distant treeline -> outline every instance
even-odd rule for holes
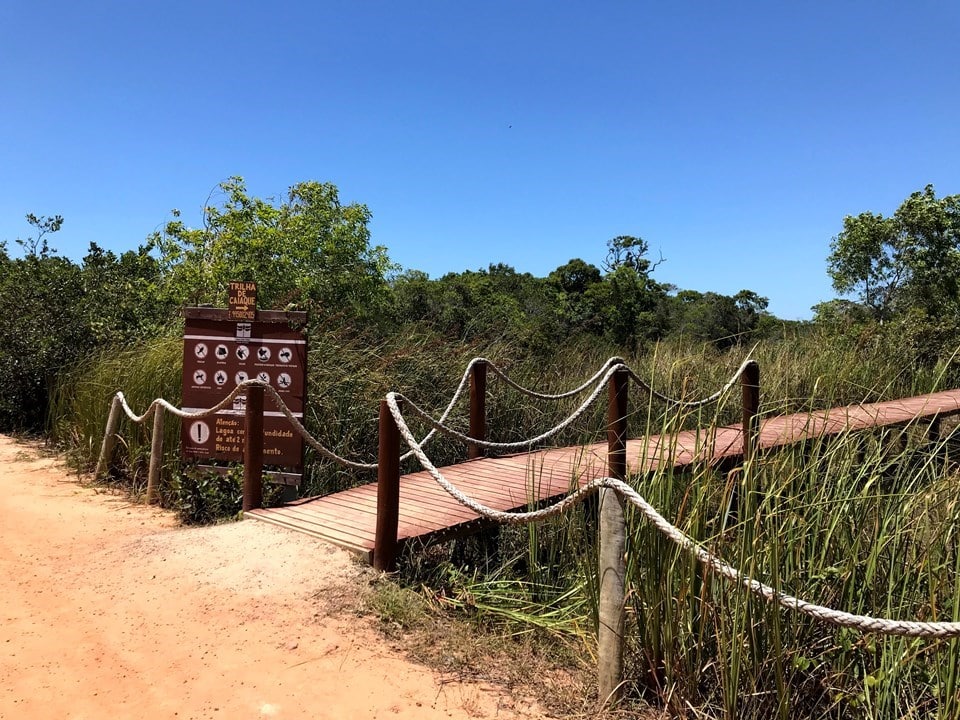
[[[225,305],[228,282],[239,279],[257,282],[260,307],[308,309],[314,326],[360,329],[381,338],[417,330],[449,343],[506,343],[524,354],[549,356],[571,341],[593,340],[629,353],[666,338],[711,345],[721,349],[801,329],[807,324],[782,322],[767,312],[767,299],[746,288],[733,295],[680,289],[654,280],[646,241],[626,234],[609,240],[602,268],[575,257],[542,278],[499,264],[432,279],[418,270],[401,271],[390,261],[385,247],[370,244],[370,212],[364,204],[341,204],[335,185],[309,181],[292,186],[283,200],[250,198],[241,178],[231,178],[205,210],[202,228],[187,228],[174,210],[172,219],[137,248],[118,255],[92,244],[80,263],[58,256],[48,243],[64,218],[26,216],[36,232],[14,253],[0,242],[0,430],[39,431],[46,421],[49,393],[57,375],[97,349],[126,347],[141,340],[180,333],[180,307],[199,304]],[[956,336],[957,272],[927,292],[931,277],[954,271],[958,254],[956,196],[937,200],[930,188],[906,201],[933,229],[929,244],[944,248],[940,260],[911,246],[903,250],[889,245],[924,230],[905,226],[909,220],[870,215],[848,218],[830,257],[830,272],[839,291],[861,292],[861,302],[834,301],[818,307],[818,322],[845,334],[908,317],[910,339],[926,357],[937,356]],[[941,213],[939,226],[929,215]]]

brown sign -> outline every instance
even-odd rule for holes
[[[238,322],[230,319],[228,309],[185,308],[185,318],[183,376],[183,409],[193,411],[209,408],[219,403],[240,383],[249,379],[258,379],[274,388],[297,419],[302,422],[305,399],[306,360],[305,313],[292,313],[261,311],[254,322]],[[245,395],[234,397],[232,406],[211,417],[184,421],[182,427],[182,455],[192,459],[211,459],[240,462],[243,458]],[[293,429],[285,416],[266,397],[264,417],[264,463],[296,469],[302,468],[303,440]]]
[[[255,282],[239,281],[231,281],[229,285],[228,306],[230,320],[253,321],[256,317],[256,308],[257,286]]]

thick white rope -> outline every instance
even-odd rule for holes
[[[752,360],[746,359],[722,388],[707,398],[695,401],[686,401],[670,398],[656,391],[634,371],[618,358],[611,358],[604,365],[589,381],[576,389],[560,395],[550,396],[533,393],[532,396],[549,399],[563,398],[581,392],[592,384],[596,383],[593,391],[583,403],[561,422],[537,436],[524,440],[513,442],[495,442],[473,438],[446,425],[443,417],[436,419],[403,395],[395,392],[395,397],[402,399],[409,410],[421,420],[432,427],[428,437],[432,436],[434,432],[440,432],[449,437],[484,448],[505,451],[527,449],[559,433],[579,418],[599,397],[610,377],[617,371],[625,371],[645,390],[655,397],[678,406],[690,408],[699,407],[717,400],[730,390]],[[526,393],[532,393],[509,380],[508,383]],[[412,450],[402,456],[402,460],[410,457]],[[470,364],[481,361],[490,362],[478,357]]]
[[[476,358],[472,360],[468,369],[478,362],[485,362],[493,373],[503,380],[507,385],[527,396],[538,399],[547,400],[561,400],[577,395],[597,383],[607,370],[614,365],[623,365],[625,361],[619,357],[610,357],[593,376],[576,388],[557,394],[549,394],[537,392],[521,386],[490,360],[483,358]]]
[[[598,398],[603,391],[609,378],[616,372],[628,369],[626,365],[620,363],[607,367],[593,391],[578,408],[558,424],[537,436],[524,440],[513,442],[495,442],[473,438],[452,428],[433,418],[425,411],[400,393],[388,393],[387,398],[393,397],[402,400],[412,413],[434,429],[450,437],[485,448],[506,451],[520,450],[529,448],[557,434],[574,422],[588,410]]]
[[[682,400],[669,397],[657,391],[646,381],[631,369],[627,368],[630,375],[644,390],[654,397],[669,404],[685,408],[698,408],[714,402],[728,392],[741,376],[748,365],[753,361],[748,357],[740,366],[720,390],[705,398],[698,400]]]
[[[485,448],[506,451],[527,449],[557,434],[579,418],[598,398],[604,385],[614,371],[623,369],[637,382],[639,386],[654,397],[671,404],[689,408],[702,406],[717,400],[732,387],[750,361],[746,359],[721,389],[707,398],[695,401],[678,400],[658,392],[618,357],[610,357],[593,376],[576,388],[562,393],[552,394],[539,393],[523,387],[514,381],[488,358],[476,357],[469,362],[454,393],[439,419],[435,419],[405,397],[411,411],[432,428],[420,442],[422,447],[439,432],[450,437]],[[500,443],[475,439],[444,424],[467,388],[472,368],[479,363],[484,363],[509,386],[524,394],[538,399],[557,400],[569,398],[594,386],[594,390],[584,403],[559,424],[534,438],[510,443]],[[234,398],[247,386],[262,386],[267,390],[276,406],[286,417],[308,445],[328,460],[352,469],[365,471],[377,469],[377,462],[362,463],[342,457],[318,442],[292,413],[273,387],[255,380],[248,380],[239,384],[218,404],[208,409],[192,412],[183,411],[161,398],[155,399],[142,415],[134,414],[121,391],[115,395],[130,420],[138,424],[162,408],[183,419],[198,419],[208,417],[229,406]],[[402,461],[413,455],[412,449],[400,457]]]
[[[239,384],[218,404],[208,409],[192,412],[185,411],[172,405],[162,398],[155,399],[142,415],[136,415],[130,408],[122,392],[116,392],[116,398],[131,421],[139,423],[156,411],[162,408],[183,419],[196,419],[208,417],[232,405],[233,398],[248,387],[255,386],[263,387],[277,408],[311,447],[327,459],[353,469],[362,470],[377,469],[377,463],[359,463],[340,456],[317,441],[313,437],[289,409],[279,394],[272,386],[257,380],[248,380]]]
[[[819,620],[843,627],[855,628],[863,632],[914,637],[948,638],[960,636],[960,622],[928,622],[895,620],[852,614],[812,603],[779,591],[750,577],[722,560],[666,520],[635,490],[624,482],[610,477],[594,479],[551,506],[536,511],[522,512],[506,512],[490,508],[463,493],[445,478],[417,443],[401,412],[397,394],[391,392],[387,397],[388,406],[402,437],[423,467],[440,486],[458,502],[483,517],[505,524],[524,524],[556,516],[583,501],[589,496],[603,487],[611,488],[640,510],[641,514],[670,540],[696,557],[698,561],[716,571],[725,578],[770,601],[775,602],[787,609],[795,610]]]

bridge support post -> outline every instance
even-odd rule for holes
[[[154,406],[152,433],[151,451],[145,502],[150,505],[157,500],[160,471],[163,455],[163,444],[164,410],[159,403]]]
[[[470,406],[469,433],[471,437],[481,440],[486,440],[486,412],[485,408],[487,367],[486,361],[478,361],[472,365],[470,373]],[[485,455],[484,449],[477,444],[471,443],[468,446],[468,459],[474,459]]]
[[[244,451],[244,474],[242,508],[244,512],[262,507],[263,447],[263,435],[264,387],[257,385],[249,385],[246,390]]]
[[[120,399],[115,395],[112,400],[101,448],[96,468],[94,472],[94,480],[100,479],[107,471],[112,458],[116,440],[116,433],[119,421],[119,417],[121,410]]]
[[[381,400],[379,410],[378,480],[377,497],[377,513],[373,564],[375,569],[388,572],[395,570],[398,547],[399,494],[400,484],[400,433],[386,400]]]
[[[751,361],[745,365],[741,377],[742,399],[743,458],[744,463],[752,459],[755,452],[758,438],[758,418],[760,399],[760,373],[759,364],[755,361]]]
[[[621,694],[623,669],[625,601],[625,537],[624,500],[615,490],[604,488],[600,490],[599,613],[598,636],[598,688],[601,702],[612,705],[618,701]],[[627,371],[617,371],[610,377],[607,430],[608,452],[608,476],[625,481],[627,472],[626,456],[628,375]]]

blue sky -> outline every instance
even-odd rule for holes
[[[241,174],[253,195],[281,197],[294,182],[313,179],[335,183],[344,202],[364,202],[373,212],[373,242],[386,246],[394,262],[436,275],[502,262],[541,276],[575,256],[599,265],[608,239],[621,234],[640,235],[664,261],[653,276],[683,288],[733,293],[746,287],[770,298],[770,310],[784,318],[808,318],[810,305],[833,296],[824,262],[844,216],[868,210],[889,214],[912,192],[933,182],[939,195],[960,193],[960,4],[953,2],[522,2],[178,2],[32,2],[0,3],[0,240],[30,235],[25,213],[65,216],[64,228],[51,242],[61,253],[79,259],[91,241],[117,251],[135,248],[178,207],[189,225],[199,225],[203,203],[220,180]]]

